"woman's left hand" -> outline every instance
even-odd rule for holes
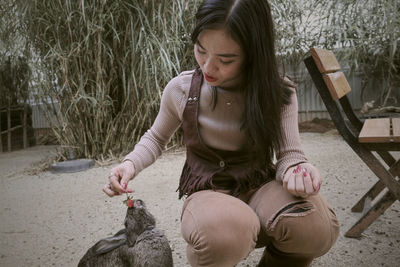
[[[289,192],[295,196],[304,198],[318,193],[322,182],[322,179],[320,175],[318,170],[312,164],[308,163],[302,163],[288,169],[284,176],[283,183],[283,187]]]

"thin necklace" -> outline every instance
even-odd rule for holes
[[[223,102],[224,102],[226,106],[231,107],[235,102],[236,104],[237,100],[235,96],[236,95],[232,95],[229,97],[226,96],[229,94],[229,91],[222,89],[218,87],[219,91],[219,95],[218,93],[217,95],[222,97],[223,98]],[[225,92],[227,93],[222,93],[221,90],[227,91]]]

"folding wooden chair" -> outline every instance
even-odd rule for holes
[[[317,48],[313,48],[309,51],[311,55],[306,58],[304,62],[321,97],[337,129],[347,143],[380,180],[352,207],[352,212],[362,212],[362,216],[345,234],[346,237],[360,237],[363,231],[391,206],[396,200],[400,200],[400,183],[398,179],[400,175],[400,159],[396,160],[393,156],[393,151],[400,151],[400,117],[374,118],[364,119],[360,119],[354,112],[347,96],[351,89],[345,76],[335,56],[332,51]],[[374,204],[368,207],[373,200]]]

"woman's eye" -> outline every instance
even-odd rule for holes
[[[205,54],[205,51],[201,51],[200,49],[197,49],[197,52],[200,54]]]
[[[221,60],[220,62],[225,65],[227,65],[233,62],[234,61],[225,61]]]

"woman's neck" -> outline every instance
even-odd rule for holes
[[[217,88],[219,88],[225,91],[236,92],[238,92],[243,91],[244,87],[245,86],[241,83],[238,84],[233,86],[225,87],[217,86]]]

